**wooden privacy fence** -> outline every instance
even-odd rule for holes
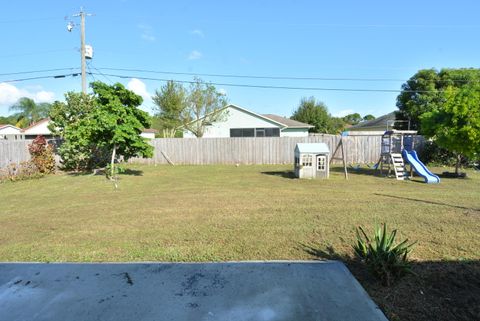
[[[338,135],[329,135],[325,134],[305,137],[278,137],[256,138],[164,138],[151,140],[151,143],[154,147],[154,157],[149,159],[137,158],[130,159],[130,163],[163,164],[168,164],[167,157],[175,164],[205,165],[210,164],[288,164],[293,163],[295,144],[300,143],[315,143],[322,142],[327,144],[332,154],[342,137]],[[373,163],[379,161],[381,145],[381,136],[343,136],[345,146],[347,163]],[[416,136],[415,141],[417,151],[421,150],[424,142],[423,137]]]
[[[28,146],[31,142],[31,140],[0,140],[0,168],[3,168],[13,163],[18,164],[22,162],[27,161],[31,158],[28,150]]]
[[[139,158],[131,158],[129,163],[162,164],[168,164],[166,156],[175,164],[205,165],[210,164],[293,164],[294,150],[296,143],[313,143],[322,142],[327,144],[332,154],[341,139],[340,135],[329,135],[325,134],[305,137],[284,137],[250,138],[165,138],[150,140],[154,148],[154,157],[149,159]],[[345,146],[347,163],[372,163],[377,162],[380,156],[381,142],[381,136],[351,136],[343,137]],[[14,141],[0,140],[0,169],[12,163],[19,163],[30,159],[28,147],[32,140]],[[416,151],[423,149],[424,140],[422,136],[415,136]]]

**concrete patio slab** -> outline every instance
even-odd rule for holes
[[[213,320],[226,321],[267,320],[271,321],[290,320],[345,321],[374,320],[387,320],[342,262],[335,261],[307,262],[247,262],[225,263],[158,263],[104,264],[52,264],[30,263],[0,263],[0,320],[59,320],[82,321],[99,320],[103,321],[176,320]]]

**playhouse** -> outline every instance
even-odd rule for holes
[[[320,178],[324,179],[329,177],[329,163],[330,151],[328,147],[325,143],[297,143],[294,152],[295,157],[294,166],[295,176],[299,178],[310,178],[308,179]]]

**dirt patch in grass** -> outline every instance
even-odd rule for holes
[[[459,261],[431,262],[414,262],[413,271],[417,274],[405,277],[389,288],[381,286],[376,282],[364,277],[357,271],[363,267],[358,266],[352,269],[364,287],[389,317],[391,321],[400,320],[436,320],[440,321],[461,320],[480,320],[480,261],[475,261],[457,262]]]

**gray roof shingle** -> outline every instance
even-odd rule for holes
[[[304,123],[295,120],[280,116],[272,114],[263,114],[261,115],[272,120],[276,122],[278,122],[285,125],[290,128],[310,128],[314,127],[314,126]]]

